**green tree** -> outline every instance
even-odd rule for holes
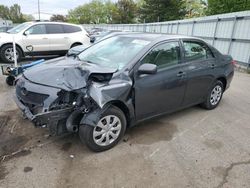
[[[185,0],[183,4],[183,8],[185,12],[185,18],[191,18],[205,16],[207,8],[207,5],[205,1],[201,0]]]
[[[207,13],[208,15],[212,15],[226,13],[241,11],[250,10],[250,0],[208,0],[208,9]]]
[[[107,18],[107,22],[105,23],[117,23],[116,18],[120,17],[119,16],[119,11],[117,5],[110,1],[107,1],[105,4],[105,13]]]
[[[34,21],[35,19],[33,15],[29,14],[23,14],[23,17],[25,21]]]
[[[140,11],[141,17],[140,15],[141,21],[145,20],[147,22],[168,21],[171,20],[176,20],[182,18],[184,15],[185,14],[182,8],[184,3],[183,0],[144,0],[145,2],[141,8],[140,7]]]
[[[22,14],[20,5],[16,4],[12,5],[9,9],[9,16],[11,20],[15,23],[21,23],[25,21],[26,21],[23,16],[23,14]]]
[[[69,11],[68,16],[69,21],[75,23],[83,23],[88,24],[92,23],[97,24],[102,23],[106,23],[113,17],[109,14],[111,14],[113,9],[112,5],[110,1],[105,2],[101,0],[94,0],[89,3],[79,6],[78,7],[74,9]],[[106,8],[108,7],[111,8],[110,11]]]
[[[10,16],[9,7],[2,5],[0,5],[0,17],[3,19],[10,19]]]
[[[68,19],[70,22],[77,23],[93,24],[106,23],[133,23],[135,22],[136,14],[137,7],[135,2],[132,0],[118,0],[117,4],[112,2],[113,1],[107,0],[94,0],[89,3],[79,6],[74,9],[69,11],[68,15]]]
[[[1,5],[0,6],[0,16],[2,19],[6,19],[11,20],[15,23],[21,23],[26,21],[29,21],[29,19],[31,15],[28,16],[28,17],[23,14],[22,15],[21,8],[18,4],[15,4],[9,7]],[[27,20],[26,19],[27,17]]]
[[[115,15],[114,21],[117,23],[134,23],[135,21],[137,9],[137,7],[136,3],[132,0],[118,0],[118,2],[116,4],[117,9],[118,13],[118,14]]]
[[[57,21],[66,22],[67,20],[65,16],[58,14],[54,15],[52,15],[50,19],[50,21]]]

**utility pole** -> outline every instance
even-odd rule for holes
[[[39,22],[40,20],[40,0],[38,0],[38,12]]]

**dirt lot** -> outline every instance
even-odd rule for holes
[[[220,187],[229,188],[250,187],[250,97],[250,74],[236,73],[231,87],[225,94],[220,106],[216,110],[208,111],[195,107],[153,120],[149,121],[129,130],[124,139],[114,149],[101,153],[93,153],[80,143],[77,135],[70,135],[62,137],[50,137],[46,129],[34,128],[31,123],[23,119],[12,99],[13,89],[5,85],[3,76],[0,76],[0,171],[0,187],[85,187],[181,187]]]

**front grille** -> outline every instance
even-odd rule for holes
[[[49,96],[49,95],[37,93],[26,90],[25,88],[20,86],[21,85],[17,85],[16,88],[16,94],[21,101],[26,104],[41,105],[43,105],[43,103]]]

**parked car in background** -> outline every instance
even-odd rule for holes
[[[5,33],[9,30],[13,28],[14,27],[8,27],[10,26],[7,27],[3,26],[5,27],[0,27],[0,33],[4,32]]]
[[[93,43],[97,41],[101,40],[105,38],[107,38],[114,33],[123,32],[122,30],[106,30],[108,31],[104,30],[106,31],[100,32],[97,34],[91,35],[90,38],[90,42]]]
[[[91,44],[89,45],[80,45],[70,48],[67,53],[67,56],[76,56],[82,52],[84,50],[90,46],[91,46]]]
[[[126,34],[130,33],[126,31],[112,30],[110,31],[106,31],[101,34],[96,36],[94,35],[90,36],[90,40],[91,44],[98,42],[102,40],[104,40],[111,37],[122,34]],[[88,45],[78,45],[80,46],[76,46],[70,49],[69,50],[67,54],[67,56],[75,56],[79,54],[88,47],[91,45],[86,46]]]
[[[62,55],[66,54],[69,49],[75,46],[84,44],[85,45],[90,45],[90,39],[87,33],[83,27],[79,25],[65,23],[55,22],[26,22],[13,28],[6,33],[0,33],[0,56],[3,61],[8,63],[14,61],[13,45],[12,44],[14,36],[16,44],[16,52],[18,61],[23,57],[30,55],[34,56],[39,55]]]
[[[87,30],[87,31],[90,36],[93,35],[98,35],[99,33],[107,31],[107,29],[101,28],[91,28]]]
[[[26,70],[16,83],[16,102],[26,117],[37,126],[48,127],[52,134],[61,134],[66,131],[78,133],[82,141],[93,151],[103,151],[111,148],[116,145],[123,136],[127,128],[131,127],[144,120],[167,113],[171,113],[198,104],[209,110],[216,108],[219,104],[225,91],[230,86],[234,73],[234,62],[231,56],[223,55],[213,47],[200,39],[191,37],[157,34],[130,33],[116,36],[101,41],[86,49],[75,58],[65,56],[61,58],[49,61]]]

